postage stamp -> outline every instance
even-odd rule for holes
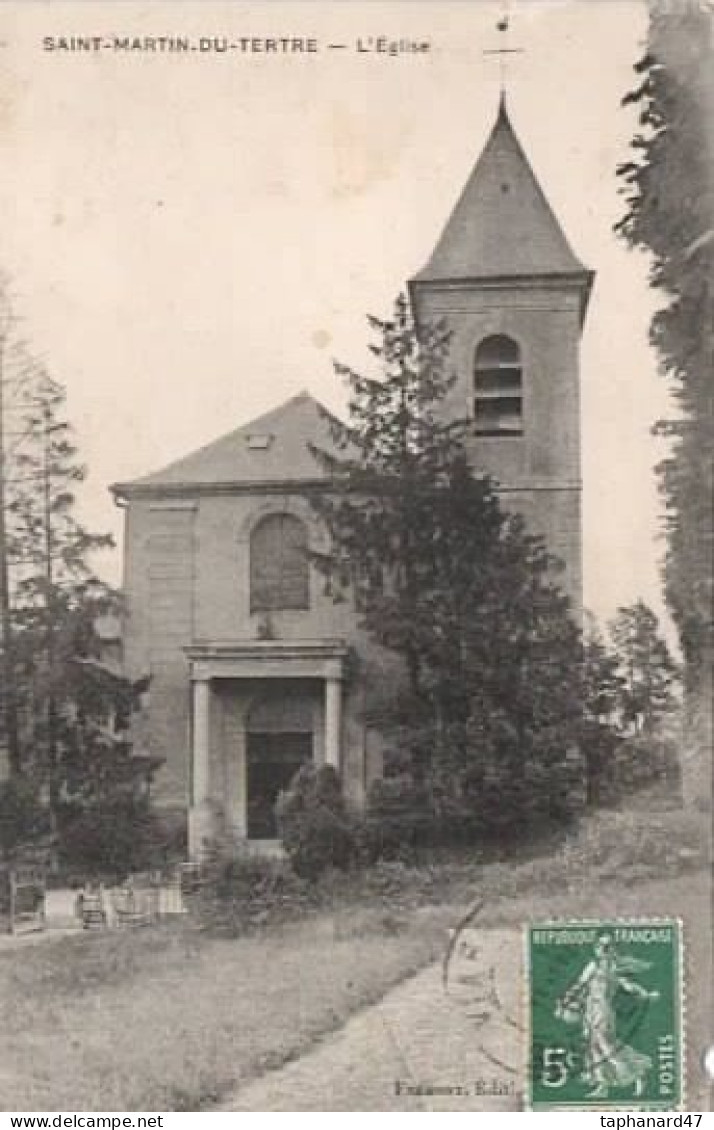
[[[526,932],[528,1055],[528,1096],[530,1109],[681,1109],[683,1102],[683,1031],[682,932],[679,920],[566,921],[529,925]]]

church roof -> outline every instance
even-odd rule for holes
[[[330,427],[331,414],[305,390],[278,407],[158,471],[131,482],[114,484],[111,491],[118,497],[171,494],[205,488],[247,487],[251,485],[286,484],[318,480],[324,477],[324,472],[309,447],[309,443],[327,450],[335,450]]]
[[[416,282],[542,275],[587,275],[586,269],[574,254],[541,188],[513,129],[502,97],[496,122],[484,149],[474,168],[427,264],[415,277]]]

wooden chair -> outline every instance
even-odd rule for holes
[[[83,929],[90,930],[104,929],[107,925],[107,910],[104,892],[100,884],[91,884],[84,888],[77,897],[76,907],[78,916],[81,920]]]

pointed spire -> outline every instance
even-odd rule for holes
[[[536,178],[511,124],[506,103],[506,93],[501,91],[497,117],[489,138],[427,264],[416,277],[416,281],[456,280],[543,275],[588,275],[586,269],[574,254]]]

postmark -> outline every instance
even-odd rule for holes
[[[529,925],[525,928],[528,1105],[532,1109],[681,1109],[684,1103],[683,1045],[682,928],[678,919],[565,921]]]
[[[481,1077],[488,1079],[488,1089],[476,1092],[485,1095],[506,1094],[522,1099],[522,1050],[525,1033],[521,1008],[523,976],[523,963],[519,929],[513,926],[491,927],[480,924],[486,901],[478,900],[453,930],[442,963],[442,984],[449,1001],[472,1026],[472,1061]]]

